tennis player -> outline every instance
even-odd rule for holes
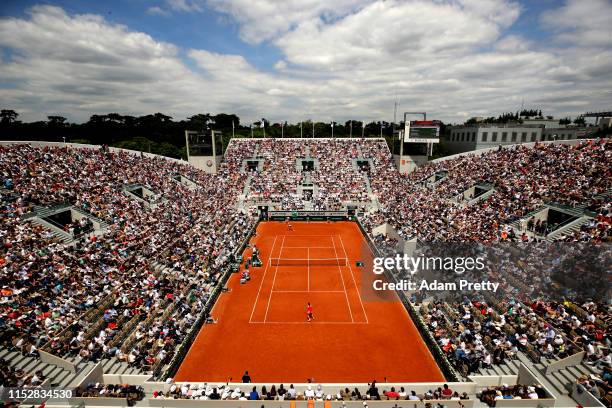
[[[306,311],[307,317],[307,321],[309,322],[315,319],[314,316],[313,312],[313,308],[310,302],[308,302],[307,305]]]

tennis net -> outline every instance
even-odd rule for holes
[[[347,266],[347,258],[270,258],[270,265],[273,266]]]

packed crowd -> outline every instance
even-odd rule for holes
[[[480,401],[491,407],[495,406],[496,401],[502,400],[540,399],[549,397],[546,393],[545,389],[539,384],[527,386],[528,385],[517,385],[511,386],[504,384],[499,387],[489,387],[483,390],[482,391],[479,397]]]
[[[356,139],[349,142],[336,139],[322,140],[309,144],[310,150],[310,156],[318,159],[319,165],[312,174],[312,180],[319,188],[319,199],[321,208],[333,207],[333,202],[348,203],[366,203],[369,199],[366,184],[365,176],[355,168],[353,161],[363,155],[361,148],[365,143]]]
[[[168,362],[197,318],[230,262],[230,257],[252,225],[253,219],[236,211],[236,204],[250,175],[249,197],[275,200],[282,209],[303,209],[302,197],[297,197],[297,185],[307,181],[319,187],[311,197],[314,209],[336,209],[350,202],[368,202],[368,182],[377,199],[380,209],[367,213],[362,220],[367,230],[389,222],[403,239],[417,238],[422,241],[465,241],[486,242],[530,240],[505,226],[551,201],[570,206],[584,205],[597,216],[563,240],[609,242],[612,216],[612,143],[603,141],[577,145],[538,145],[533,148],[519,146],[427,164],[408,175],[399,176],[384,140],[264,140],[233,140],[217,175],[210,175],[175,161],[91,149],[37,148],[24,145],[0,146],[0,174],[2,178],[0,278],[0,344],[18,346],[32,356],[41,348],[60,355],[78,356],[86,361],[112,357],[149,372]],[[609,360],[608,307],[601,304],[581,308],[586,316],[548,301],[535,305],[509,301],[495,308],[483,300],[453,303],[453,317],[438,304],[424,315],[432,331],[451,359],[469,372],[483,365],[497,363],[528,347],[543,356],[564,356],[575,346],[593,350],[588,359],[603,368]],[[69,245],[62,244],[46,229],[23,219],[36,206],[46,206],[67,203],[109,224],[107,231]],[[502,288],[516,294],[518,285],[511,284],[528,276],[542,285],[551,284],[550,271],[517,271],[510,267]],[[493,195],[470,205],[454,198],[478,183],[487,183],[495,187]],[[140,184],[152,193],[149,200],[136,200],[123,189]],[[313,171],[299,171],[298,158],[310,157],[317,161]],[[398,242],[383,235],[375,239],[391,254]],[[254,157],[263,159],[263,170],[249,170],[244,160]],[[195,183],[195,189],[178,181],[177,173]],[[367,159],[372,165],[353,166],[356,158]]]
[[[478,254],[485,258],[485,269],[479,272],[467,271],[462,278],[474,281],[489,279],[499,283],[499,288],[494,295],[485,292],[477,296],[471,293],[460,294],[456,292],[438,293],[436,302],[425,305],[421,308],[424,320],[440,346],[456,369],[464,375],[505,362],[509,358],[514,358],[520,350],[537,363],[542,359],[560,359],[585,349],[587,359],[599,369],[610,365],[609,349],[612,344],[610,336],[612,306],[606,301],[609,288],[602,284],[609,272],[605,266],[610,264],[609,254],[597,247],[579,248],[560,246],[562,252],[550,250],[555,244],[541,246],[531,244],[529,249],[510,246],[496,246]],[[575,261],[582,254],[597,266],[585,271],[585,264]],[[575,273],[580,273],[591,282],[577,278]],[[600,300],[589,300],[578,303],[574,302],[587,298]],[[444,244],[446,252],[454,248]],[[565,257],[572,262],[565,267]],[[466,247],[462,247],[462,256],[466,255]],[[469,246],[467,250],[475,250],[476,246]],[[557,285],[552,278],[563,283]]]
[[[227,155],[234,171],[249,177],[249,187],[246,199],[251,206],[263,202],[273,202],[279,209],[292,210],[305,208],[304,201],[311,201],[311,207],[316,210],[330,210],[343,209],[348,204],[366,206],[372,198],[368,195],[366,171],[361,171],[353,160],[358,158],[385,157],[379,153],[388,148],[383,140],[372,141],[363,139],[342,140],[274,139],[233,140],[228,148]],[[259,166],[250,168],[247,164],[248,159],[263,160]],[[301,159],[312,162],[312,170],[301,166]],[[301,193],[300,186],[304,186],[307,193]]]
[[[484,301],[469,301],[466,297],[462,303],[437,302],[430,307],[423,307],[422,311],[429,328],[448,358],[463,375],[468,375],[481,369],[505,363],[507,359],[515,358],[518,352],[522,351],[537,362],[542,358],[555,359],[567,357],[588,345],[598,345],[600,349],[596,352],[593,346],[594,357],[598,361],[608,355],[606,349],[611,343],[604,328],[590,328],[574,315],[568,314],[562,305],[537,301],[528,306],[513,300],[498,302],[493,306]],[[558,319],[559,314],[564,316],[561,324]],[[599,329],[599,334],[594,333]]]
[[[46,379],[42,371],[39,370],[32,374],[28,373],[22,369],[16,369],[10,365],[8,361],[0,358],[0,387],[14,387],[19,388],[40,386]]]
[[[373,227],[386,221],[391,223],[404,239],[418,238],[423,241],[465,241],[490,242],[508,239],[509,230],[505,225],[517,220],[548,202],[554,202],[571,206],[582,204],[588,205],[599,195],[609,193],[612,188],[611,166],[612,158],[612,142],[601,141],[572,146],[557,144],[538,145],[533,148],[518,146],[491,151],[478,155],[467,155],[423,166],[406,176],[393,174],[398,180],[394,183],[386,182],[385,177],[375,178],[372,187],[382,203],[382,210],[366,219],[367,226]],[[453,199],[478,183],[486,183],[494,186],[495,192],[487,198],[468,206]],[[591,237],[606,241],[610,237],[599,228]],[[446,176],[434,182],[435,174],[444,172]],[[604,214],[609,214],[609,203]]]
[[[605,406],[612,406],[612,368],[608,365],[603,371],[600,376],[581,376],[576,380],[577,386],[579,392],[587,391],[596,398],[600,399]]]
[[[127,406],[132,406],[138,401],[143,400],[145,393],[142,387],[126,384],[111,384],[91,383],[82,388],[77,388],[75,395],[76,397],[89,398],[118,398],[127,399]]]
[[[152,397],[156,399],[183,399],[206,400],[238,400],[243,401],[266,400],[270,401],[277,400],[292,400],[303,401],[308,400],[327,401],[408,400],[420,401],[435,400],[468,400],[467,394],[454,391],[446,384],[445,385],[418,395],[416,391],[407,392],[404,387],[382,387],[374,380],[366,389],[361,391],[356,387],[351,390],[346,387],[335,392],[326,391],[322,385],[308,385],[304,391],[297,391],[293,384],[286,388],[282,383],[278,387],[272,384],[269,388],[265,385],[260,387],[244,384],[244,386],[231,386],[227,384],[212,385],[208,384],[173,384],[168,391],[155,391]]]
[[[189,166],[160,158],[146,158],[124,153],[110,153],[93,149],[40,148],[18,145],[0,147],[0,172],[5,180],[10,179],[12,188],[2,193],[2,251],[0,258],[2,297],[0,301],[0,342],[7,344],[17,341],[58,354],[79,356],[83,359],[117,358],[145,370],[156,368],[169,360],[208,299],[209,295],[227,266],[230,254],[245,235],[251,223],[250,218],[238,216],[234,209],[236,195],[240,187],[231,173],[225,178],[210,176]],[[58,203],[68,203],[108,223],[109,227],[103,234],[68,245],[58,242],[48,230],[21,218],[35,206],[54,205]],[[155,206],[125,194],[124,186],[141,184],[156,194]],[[172,177],[178,173],[196,183],[198,188],[189,188]]]

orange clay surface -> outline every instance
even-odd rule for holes
[[[177,373],[174,381],[240,381],[243,371],[248,370],[254,382],[306,382],[308,378],[318,382],[339,383],[381,381],[386,377],[388,382],[441,382],[445,379],[408,314],[395,293],[388,292],[386,296],[379,297],[371,291],[371,282],[378,277],[371,272],[372,255],[357,225],[352,222],[292,222],[290,231],[286,222],[261,222],[250,242],[259,248],[263,266],[251,269],[251,281],[240,285],[240,274],[233,274],[228,284],[230,291],[221,294],[211,314],[218,323],[203,326]],[[310,266],[304,261],[290,261],[301,265],[275,265],[271,258],[311,259]],[[306,322],[306,302],[312,303],[315,321]],[[347,259],[346,266],[338,266],[334,259]],[[365,267],[356,267],[356,261],[365,261]],[[321,259],[333,259],[329,261],[314,261]]]

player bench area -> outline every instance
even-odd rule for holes
[[[301,235],[288,227],[286,233],[275,236],[267,259],[263,258],[262,278],[249,321],[253,324],[368,324],[367,314],[359,292],[359,272],[352,266],[356,263],[349,258],[341,235]],[[307,306],[309,302],[312,306],[314,319],[310,322],[307,317]]]

